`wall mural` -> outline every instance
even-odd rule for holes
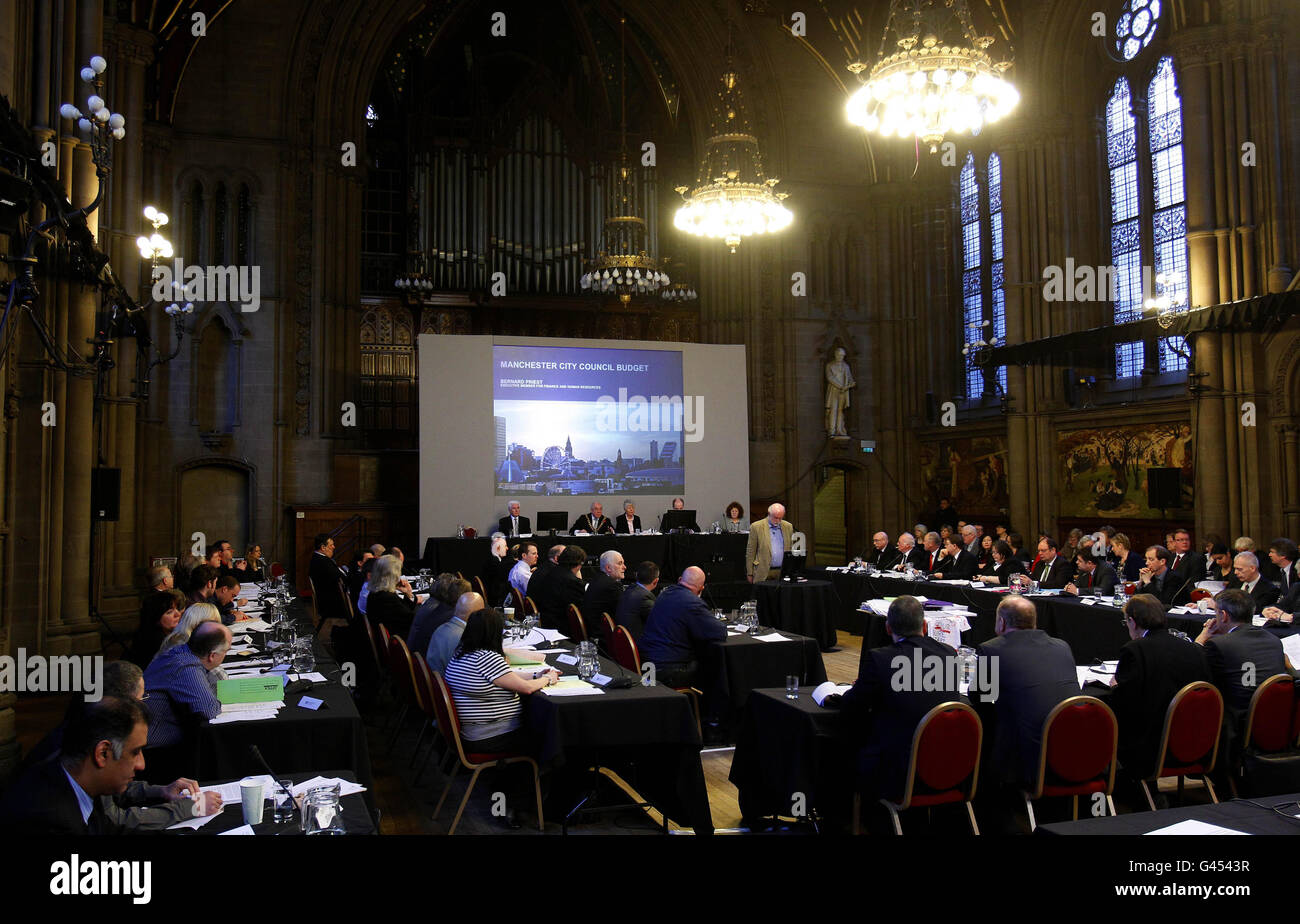
[[[955,439],[921,445],[920,459],[926,511],[935,510],[941,497],[949,497],[954,507],[963,515],[979,513],[997,514],[1009,506],[1008,488],[1006,475],[1008,452],[1005,438],[1000,436]]]
[[[1161,518],[1165,513],[1148,505],[1147,469],[1155,467],[1180,469],[1182,509],[1192,508],[1194,498],[1194,447],[1192,431],[1188,423],[1133,425],[1063,431],[1058,432],[1058,495],[1060,499],[1059,516],[1079,517],[1103,514],[1109,518]]]

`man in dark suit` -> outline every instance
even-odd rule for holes
[[[615,524],[615,531],[619,534],[635,534],[642,529],[640,518],[635,512],[635,505],[629,500],[624,502],[623,507],[624,512],[622,516],[618,517]]]
[[[938,562],[937,569],[931,576],[937,580],[956,579],[969,580],[974,576],[976,567],[976,558],[963,549],[958,539],[950,535],[945,541],[944,555]]]
[[[1009,595],[998,604],[995,620],[996,637],[977,647],[978,657],[994,659],[996,670],[981,665],[969,694],[984,722],[985,762],[992,783],[1023,785],[1033,780],[1038,764],[1043,724],[1048,714],[1061,702],[1080,693],[1074,658],[1069,645],[1037,628],[1037,609],[1031,600],[1019,595]],[[997,677],[996,700],[986,701],[980,680]]]
[[[899,556],[892,566],[893,570],[904,571],[908,565],[919,570],[924,570],[929,557],[924,550],[915,546],[915,538],[911,533],[905,532],[898,537],[896,548]]]
[[[546,575],[557,566],[560,555],[565,551],[566,546],[557,544],[549,548],[546,557],[539,561],[529,580],[525,596],[530,597],[536,604],[538,594],[545,581]]]
[[[1139,573],[1139,593],[1154,595],[1165,606],[1179,605],[1189,601],[1192,586],[1170,569],[1168,565],[1173,559],[1173,555],[1162,546],[1155,545],[1145,550],[1145,565]]]
[[[1109,701],[1119,723],[1119,760],[1128,775],[1141,780],[1154,772],[1168,706],[1177,692],[1189,683],[1211,680],[1203,648],[1168,632],[1165,606],[1149,592],[1133,595],[1124,607],[1125,621],[1132,641],[1122,647]]]
[[[510,538],[531,534],[531,523],[530,518],[520,515],[521,505],[516,501],[510,501],[508,505],[508,514],[500,518],[498,522],[498,528],[501,533]]]
[[[857,756],[859,780],[866,794],[898,799],[904,786],[913,736],[920,721],[934,706],[953,700],[968,702],[957,690],[935,690],[917,689],[915,681],[937,657],[946,666],[957,654],[952,648],[927,636],[923,607],[914,597],[904,596],[892,601],[885,620],[893,644],[875,649],[862,648],[858,678],[842,700],[842,726],[860,747]],[[945,669],[942,675],[945,681],[957,673]]]
[[[1113,566],[1104,559],[1094,557],[1089,550],[1084,550],[1075,555],[1076,570],[1073,580],[1065,586],[1065,592],[1080,596],[1092,596],[1111,597],[1119,580]]]
[[[1190,532],[1185,529],[1176,529],[1173,534],[1174,544],[1171,550],[1173,557],[1169,564],[1170,570],[1179,576],[1178,584],[1186,583],[1189,595],[1197,581],[1204,580],[1207,568],[1204,555],[1192,549]]]
[[[976,526],[972,524],[967,524],[960,529],[961,544],[964,550],[977,558],[980,551],[980,540],[978,530]]]
[[[1216,615],[1206,620],[1195,642],[1204,647],[1212,680],[1224,698],[1224,739],[1221,745],[1227,766],[1231,766],[1240,755],[1251,700],[1259,685],[1275,674],[1295,675],[1288,667],[1280,640],[1265,629],[1252,626],[1254,604],[1246,590],[1227,589],[1215,596]]]
[[[887,570],[891,568],[899,561],[901,557],[897,550],[890,547],[888,533],[880,531],[873,534],[873,549],[864,558],[864,562],[880,570]]]
[[[658,585],[660,570],[656,563],[644,560],[637,566],[635,574],[636,582],[624,591],[619,601],[617,611],[614,615],[616,625],[626,628],[635,641],[640,641],[647,620],[655,602],[654,591]]]
[[[1268,551],[1268,559],[1273,568],[1269,569],[1261,566],[1261,573],[1278,585],[1281,597],[1287,597],[1300,583],[1296,565],[1297,557],[1300,552],[1294,542],[1287,538],[1277,538],[1271,542]],[[1271,576],[1269,570],[1276,570]]]
[[[100,806],[101,797],[124,794],[137,772],[145,768],[143,752],[147,739],[148,722],[141,704],[129,698],[105,697],[95,703],[85,703],[73,711],[66,725],[60,753],[30,768],[8,791],[0,808],[0,831],[12,835],[59,835],[116,834],[124,832]]]
[[[1239,583],[1239,589],[1249,595],[1253,605],[1253,613],[1260,613],[1277,602],[1280,596],[1278,586],[1262,576],[1260,572],[1258,559],[1253,552],[1241,552],[1234,557],[1234,572]]]
[[[601,613],[607,613],[612,617],[617,611],[619,602],[623,592],[623,583],[626,567],[622,554],[611,548],[600,555],[600,570],[587,586],[581,606],[585,623],[590,639],[608,644],[610,640],[604,638],[604,624]]]
[[[940,544],[940,538],[938,533],[931,531],[924,534],[922,541],[922,548],[923,564],[918,567],[928,575],[937,570],[944,556]]]
[[[706,722],[705,740],[716,741],[718,721],[726,705],[726,691],[723,682],[720,644],[728,638],[725,626],[715,618],[701,598],[706,578],[702,569],[692,566],[686,568],[676,584],[664,589],[654,603],[638,645],[642,660],[655,664],[656,684],[677,688],[694,685],[704,693],[703,711]]]
[[[317,598],[314,602],[321,619],[346,619],[347,613],[339,588],[339,583],[345,575],[333,559],[334,541],[328,534],[321,533],[316,535],[314,542],[314,551],[309,564],[309,576]]]
[[[1058,554],[1058,544],[1051,536],[1044,536],[1038,542],[1038,561],[1031,573],[1031,578],[1039,583],[1040,589],[1062,589],[1072,580],[1074,568],[1072,563]]]
[[[568,605],[573,604],[581,606],[585,593],[581,571],[587,556],[581,547],[574,545],[565,547],[556,566],[544,575],[535,595],[532,593],[536,577],[530,581],[529,590],[538,608],[542,627],[568,632]]]
[[[591,505],[589,513],[578,518],[571,527],[570,532],[574,533],[585,532],[594,535],[606,533],[614,534],[614,527],[608,518],[603,515],[603,505],[597,501]]]

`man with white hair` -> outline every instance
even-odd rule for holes
[[[1240,584],[1239,589],[1247,594],[1252,600],[1254,607],[1253,614],[1259,614],[1278,601],[1280,594],[1277,585],[1262,576],[1260,572],[1258,557],[1252,552],[1240,552],[1234,558],[1234,572]]]
[[[978,558],[980,551],[979,543],[980,542],[977,528],[973,525],[968,524],[961,529],[962,542],[965,551]]]
[[[508,506],[508,514],[499,519],[499,529],[505,536],[513,538],[531,534],[531,522],[529,518],[521,515],[521,504],[517,501],[509,501]]]
[[[611,618],[618,612],[618,605],[624,589],[623,582],[626,570],[624,558],[619,551],[612,549],[602,553],[599,559],[599,573],[595,575],[587,587],[580,607],[589,636],[594,640],[607,643],[611,640],[605,639],[604,624],[601,613],[609,614]]]
[[[746,553],[746,573],[748,582],[779,579],[781,566],[785,555],[789,553],[792,544],[793,528],[789,522],[784,520],[786,509],[781,503],[774,503],[768,509],[768,517],[751,524]]]
[[[924,569],[928,556],[921,550],[916,547],[916,541],[911,533],[903,532],[898,538],[896,548],[899,556],[892,566],[893,570],[904,571],[910,566],[917,569]]]
[[[873,550],[864,558],[864,562],[880,570],[886,570],[893,567],[900,557],[896,550],[890,548],[888,532],[878,531],[873,536]]]
[[[601,502],[597,501],[592,503],[588,514],[578,518],[572,526],[570,532],[575,534],[582,533],[588,533],[595,535],[614,532],[613,524],[603,513],[603,506]]]

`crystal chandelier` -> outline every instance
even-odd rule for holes
[[[757,138],[752,134],[745,118],[729,39],[722,80],[723,88],[694,189],[684,185],[675,188],[685,201],[675,214],[674,224],[678,229],[700,237],[722,239],[733,253],[744,238],[759,234],[784,230],[793,222],[793,214],[782,204],[787,194],[774,192],[778,179],[764,176]]]
[[[994,38],[977,34],[966,0],[892,0],[876,64],[872,66],[862,87],[848,99],[845,112],[850,122],[885,137],[913,137],[927,144],[934,154],[947,134],[978,134],[985,124],[995,122],[1009,113],[1019,102],[1019,91],[1001,75],[1010,67],[1010,59],[995,63],[987,51]],[[886,40],[893,31],[899,51],[885,57]],[[853,62],[848,69],[857,75],[867,69],[865,63]]]
[[[626,149],[626,97],[625,18],[620,17],[620,110],[621,118],[620,157],[614,172],[614,181],[609,193],[605,220],[597,253],[580,280],[580,289],[595,295],[616,295],[623,304],[628,304],[634,296],[653,295],[671,282],[668,275],[660,270],[657,259],[649,253],[647,225],[637,208],[641,190],[627,161]]]

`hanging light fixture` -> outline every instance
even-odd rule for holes
[[[885,137],[915,137],[935,154],[946,136],[954,134],[978,134],[984,125],[1001,119],[1018,105],[1019,92],[1003,75],[1010,66],[1010,60],[995,62],[987,52],[994,38],[977,34],[966,0],[892,0],[876,63],[871,67],[862,87],[848,99],[845,112],[850,122]],[[898,52],[885,56],[886,43],[891,32],[895,35]],[[848,69],[859,76],[868,67],[861,62],[853,62]]]
[[[613,182],[608,197],[607,210],[598,251],[580,280],[581,289],[595,295],[616,295],[623,304],[628,304],[634,296],[653,295],[671,282],[668,275],[661,271],[657,258],[648,252],[648,232],[645,220],[639,215],[637,206],[641,190],[627,161],[625,78],[625,18],[620,17],[620,99],[621,127],[619,161],[613,171]]]
[[[793,214],[783,203],[788,194],[774,192],[779,179],[764,176],[758,142],[748,125],[739,88],[739,77],[733,65],[732,41],[729,33],[719,104],[694,188],[683,185],[675,188],[685,201],[675,214],[674,224],[678,229],[697,236],[723,240],[733,253],[744,238],[785,229],[793,222]]]

